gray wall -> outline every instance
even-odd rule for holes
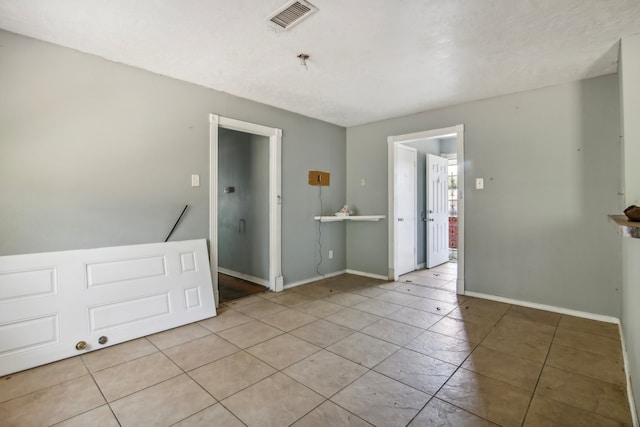
[[[618,138],[618,88],[616,75],[611,75],[593,79],[490,99],[354,127],[347,129],[347,198],[361,210],[373,214],[387,213],[387,136],[465,124],[465,283],[466,290],[614,316],[620,316],[621,252],[618,239],[612,232],[605,216],[618,208],[620,153]],[[388,275],[387,220],[365,228],[347,228],[348,268],[383,275]],[[476,177],[485,177],[485,189],[480,191],[472,188]],[[369,184],[365,187],[359,186],[359,178],[367,174]]]
[[[621,40],[621,62],[619,68],[621,91],[621,118],[624,149],[623,153],[625,162],[624,175],[625,200],[622,208],[633,204],[640,205],[640,169],[637,165],[640,154],[640,123],[638,119],[640,115],[640,35]],[[622,317],[622,328],[625,338],[629,364],[629,372],[634,386],[636,406],[640,408],[640,313],[637,304],[640,299],[640,239],[621,238],[623,257],[622,268],[623,278]],[[618,213],[619,209],[611,212]]]
[[[269,138],[227,129],[219,129],[218,190],[218,266],[232,271],[267,280],[269,277]],[[234,187],[234,192],[224,193],[224,187]]]
[[[283,273],[286,284],[315,276],[317,224],[312,218],[317,212],[317,188],[307,185],[307,170],[318,169],[332,171],[332,185],[323,191],[326,204],[338,207],[345,203],[345,132],[344,128],[205,88],[175,80],[0,30],[0,199],[0,255],[122,245],[162,241],[185,204],[191,206],[171,240],[208,237],[209,199],[209,113],[283,129],[282,166]],[[323,230],[324,247],[334,249],[336,259],[324,263],[325,273],[346,268],[344,225]],[[191,187],[191,174],[200,174],[201,187]]]

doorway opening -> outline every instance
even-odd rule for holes
[[[216,306],[221,302],[220,280],[227,280],[220,273],[260,285],[277,292],[283,289],[281,268],[281,130],[211,114],[210,119],[210,263]],[[260,164],[259,157],[267,160],[266,164]],[[232,161],[226,156],[233,152]],[[229,280],[224,283],[242,282]],[[248,203],[258,200],[258,204]],[[221,154],[226,157],[223,163]],[[255,254],[247,253],[255,250]]]
[[[412,147],[418,150],[417,172],[417,194],[416,227],[417,243],[414,271],[423,268],[439,268],[440,272],[452,276],[455,284],[455,291],[460,294],[464,294],[464,206],[463,202],[464,174],[464,125],[388,137],[389,219],[389,280],[397,280],[400,275],[407,274],[406,249],[401,246],[410,240],[402,237],[404,218],[400,212],[408,197],[400,186],[399,174],[403,167],[400,161],[403,147]]]
[[[224,128],[218,128],[218,213],[217,217],[218,265],[218,286],[221,302],[229,301],[267,290],[269,267],[269,217],[268,213],[269,145],[268,137]]]
[[[227,302],[242,298],[267,291],[269,289],[262,285],[257,284],[251,281],[242,279],[234,275],[230,275],[218,272],[218,287],[220,298],[220,302]]]

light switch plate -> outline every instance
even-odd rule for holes
[[[483,178],[476,178],[476,189],[484,189],[484,182]]]
[[[192,187],[199,187],[200,185],[200,179],[199,175],[195,174],[194,173],[191,177],[191,183]]]

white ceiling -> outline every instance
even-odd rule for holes
[[[295,112],[344,126],[350,126],[464,102],[616,72],[619,38],[640,32],[640,0],[310,0],[320,11],[289,31],[274,30],[264,19],[287,1],[277,0],[0,0],[0,28],[18,33]],[[297,54],[309,53],[308,70],[301,66]]]

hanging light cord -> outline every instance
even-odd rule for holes
[[[318,242],[319,260],[318,264],[316,266],[316,272],[318,276],[320,276],[324,277],[324,275],[320,273],[319,268],[322,263],[323,259],[322,254],[322,245],[321,241],[322,235],[321,226],[322,222],[320,219],[318,222]],[[320,212],[320,216],[322,216],[323,209],[322,196],[321,190],[322,186],[320,184],[319,187],[319,192]]]

